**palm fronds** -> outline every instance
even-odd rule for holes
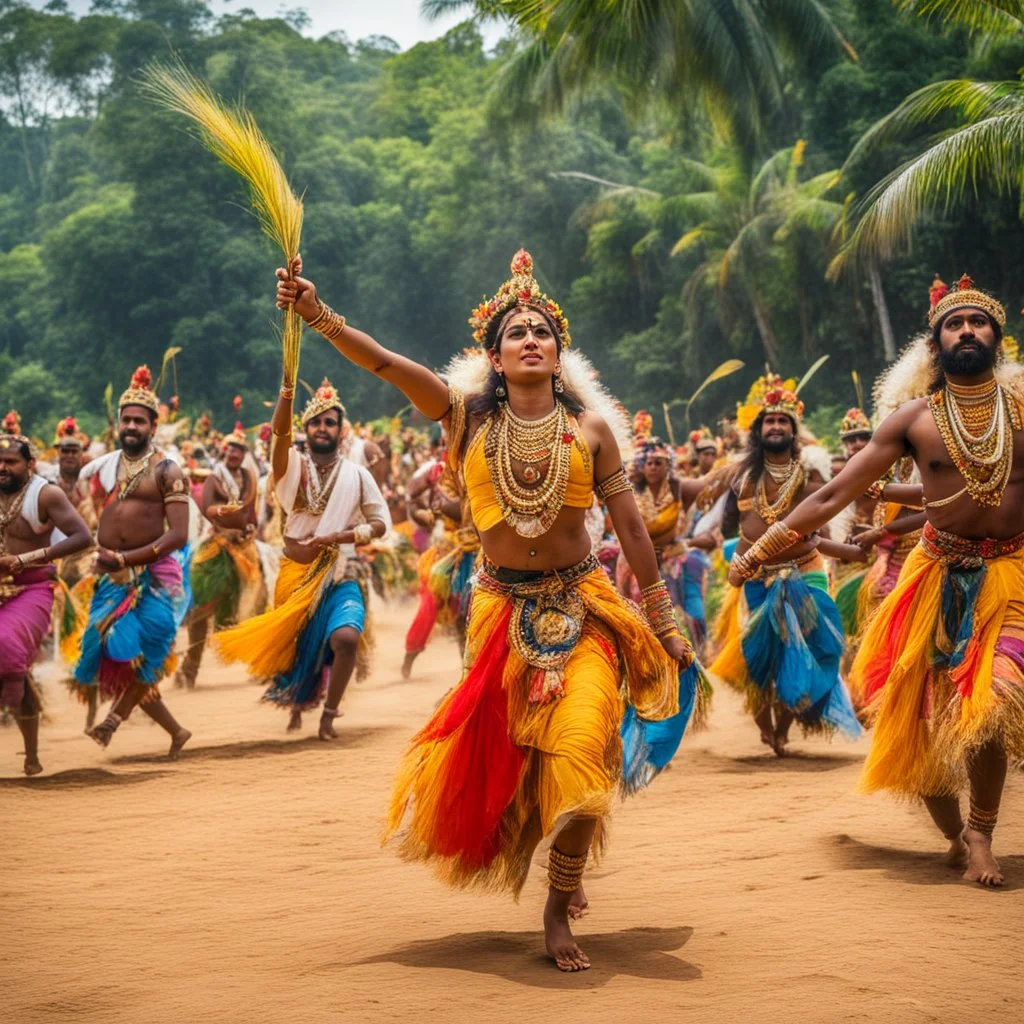
[[[280,248],[289,268],[299,251],[303,214],[302,200],[295,195],[273,150],[250,113],[243,108],[229,109],[206,85],[180,64],[171,66],[152,64],[142,71],[142,88],[154,102],[191,120],[197,128],[200,140],[216,157],[241,176],[248,185],[251,203],[263,230]],[[282,340],[285,378],[294,383],[298,368],[302,321],[292,307],[285,312]]]
[[[904,10],[922,17],[936,16],[949,23],[957,24],[977,33],[1007,35],[1018,33],[1024,26],[1024,2],[1020,0],[899,0],[899,6]]]

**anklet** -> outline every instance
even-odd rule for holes
[[[575,892],[581,883],[587,859],[587,854],[577,855],[566,855],[553,846],[548,851],[548,876],[549,886],[556,891],[570,893]]]
[[[325,716],[333,718],[338,716],[341,714],[340,709],[332,709],[325,707],[322,711],[322,716]]]
[[[969,829],[991,836],[997,823],[998,811],[986,811],[979,808],[971,802],[967,825]]]

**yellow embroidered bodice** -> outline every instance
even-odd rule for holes
[[[503,521],[502,511],[495,492],[484,450],[484,441],[492,423],[486,421],[478,430],[469,445],[462,464],[462,472],[473,521],[480,532],[485,532]],[[563,505],[575,508],[589,509],[593,502],[593,461],[586,459],[573,443],[570,459],[569,477]]]

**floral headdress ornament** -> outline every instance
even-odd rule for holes
[[[336,389],[325,376],[321,384],[308,402],[301,416],[301,424],[304,430],[307,423],[312,419],[331,409],[337,409],[343,419],[345,415],[345,409]]]
[[[971,307],[980,309],[991,317],[1001,327],[1005,326],[1006,316],[1004,307],[993,297],[987,293],[976,288],[971,277],[964,273],[951,291],[937,275],[929,289],[930,307],[928,317],[928,326],[932,329],[954,310]]]
[[[706,427],[691,431],[689,438],[690,446],[694,453],[704,450],[714,450],[717,452],[718,445],[716,439],[711,433],[710,429]]]
[[[635,414],[633,421],[633,434],[638,440],[647,437],[652,433],[653,427],[653,419],[650,413],[642,409]]]
[[[147,365],[141,365],[134,371],[129,388],[120,396],[118,404],[119,410],[129,405],[139,405],[158,415],[160,410],[159,401],[157,396],[152,389],[153,380],[152,374]]]
[[[841,421],[839,435],[841,440],[846,440],[853,437],[866,434],[870,435],[873,431],[870,421],[865,413],[857,406],[849,409]]]
[[[767,372],[754,381],[748,393],[745,403],[737,405],[737,425],[743,430],[749,430],[759,414],[773,412],[784,412],[799,422],[805,407],[795,394],[796,381],[791,378],[784,381],[778,374]]]
[[[230,445],[234,445],[248,449],[248,443],[244,427],[241,421],[237,421],[233,431],[224,437],[223,446],[225,450]]]
[[[520,249],[512,259],[510,267],[512,276],[498,290],[490,300],[486,299],[472,311],[468,322],[473,329],[473,338],[479,345],[487,346],[489,333],[493,324],[515,308],[534,308],[551,319],[562,348],[571,345],[568,320],[559,305],[543,293],[534,277],[534,265],[532,256],[524,249]]]
[[[0,431],[0,450],[24,446],[28,446],[31,459],[35,457],[35,450],[30,439],[22,433],[21,419],[17,411],[11,410],[4,417]]]
[[[58,423],[54,444],[58,447],[66,448],[71,447],[84,447],[87,439],[79,430],[77,422],[74,417],[69,416]]]

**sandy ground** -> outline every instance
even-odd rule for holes
[[[82,735],[83,711],[51,680],[41,751],[46,775],[20,779],[20,740],[14,727],[0,731],[0,815],[4,851],[0,882],[4,975],[0,1015],[12,1024],[64,1021],[86,1022],[441,1021],[694,1021],[880,1022],[1021,1021],[1020,929],[1024,923],[1024,789],[1019,771],[1009,780],[997,842],[1009,884],[997,893],[966,884],[939,863],[940,840],[921,809],[854,793],[866,743],[797,741],[791,760],[767,757],[731,693],[718,692],[710,731],[687,739],[674,765],[647,793],[617,808],[608,857],[587,875],[592,910],[577,932],[595,967],[577,976],[560,975],[544,958],[539,924],[545,874],[536,866],[521,901],[445,891],[422,866],[405,864],[377,844],[393,767],[406,740],[457,676],[457,653],[450,639],[435,640],[409,684],[399,679],[403,632],[414,611],[410,606],[378,613],[380,641],[374,677],[349,691],[340,743],[318,743],[310,715],[304,736],[285,736],[285,715],[258,703],[259,690],[238,670],[207,662],[195,693],[166,692],[172,709],[195,735],[184,759],[168,764],[163,733],[137,712],[104,752]]]

